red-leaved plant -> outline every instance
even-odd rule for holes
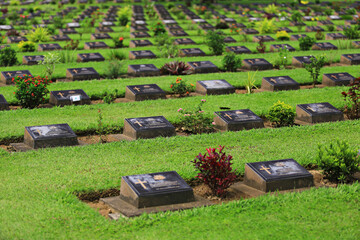
[[[36,107],[40,104],[44,102],[44,98],[49,92],[47,85],[52,82],[48,80],[48,77],[44,78],[40,77],[34,77],[30,75],[25,75],[21,76],[18,76],[12,79],[12,82],[15,83],[17,89],[14,91],[15,96],[19,101],[20,105],[24,108],[29,108],[31,109]]]
[[[219,146],[219,152],[216,151],[216,148],[206,148],[207,152],[203,155],[200,153],[192,162],[196,168],[200,171],[196,177],[203,181],[203,182],[209,186],[215,196],[224,197],[226,193],[226,189],[232,185],[236,179],[236,174],[232,169],[231,164],[232,156],[223,152],[224,146]]]
[[[346,103],[344,110],[345,113],[349,119],[356,119],[360,118],[360,78],[358,78],[354,80],[354,82],[349,85],[350,89],[346,92],[342,92],[342,94]]]
[[[187,75],[192,73],[191,67],[186,63],[181,61],[175,61],[167,63],[163,66],[162,66],[160,70],[161,74],[176,75]]]

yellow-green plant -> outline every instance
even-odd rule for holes
[[[35,50],[35,43],[31,41],[21,41],[18,45],[19,51],[22,52],[34,52]]]
[[[119,17],[119,21],[121,26],[126,26],[128,22],[132,15],[132,11],[130,6],[124,6],[126,7],[122,7],[117,13],[118,17]]]
[[[277,14],[279,11],[278,7],[274,4],[272,4],[268,5],[267,7],[265,7],[264,11],[269,14]]]
[[[28,35],[28,39],[33,42],[48,42],[50,39],[50,35],[47,29],[46,28],[38,27],[37,27]]]
[[[270,20],[269,20],[265,18],[263,21],[256,23],[257,29],[258,30],[260,34],[269,33],[274,33],[276,31],[277,27],[274,23],[274,18]]]
[[[276,127],[290,126],[294,125],[295,115],[295,113],[293,109],[294,108],[289,105],[284,103],[279,100],[278,102],[274,103],[274,105],[270,108],[269,113],[266,117],[267,117],[273,126]]]
[[[277,39],[280,40],[289,40],[290,38],[289,34],[285,31],[277,31],[276,36]]]
[[[254,88],[257,89],[257,87],[255,85],[255,76],[257,72],[257,71],[253,73],[249,72],[248,73],[248,77],[245,81],[245,87],[247,91],[248,94],[251,94],[252,93]]]

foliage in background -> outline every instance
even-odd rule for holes
[[[58,54],[60,59],[59,60],[60,63],[71,63],[76,61],[76,52],[78,51],[74,50],[61,50],[63,51],[58,51],[57,54]]]
[[[256,23],[256,27],[260,34],[270,33],[274,33],[276,31],[277,27],[274,23],[275,18],[269,20],[265,18],[263,21],[259,22]]]
[[[323,32],[319,30],[318,29],[315,35],[315,38],[318,40],[323,40],[324,38],[325,37]]]
[[[289,51],[286,45],[285,47],[279,48],[278,51],[278,55],[275,59],[274,63],[273,64],[274,67],[279,69],[283,69],[287,66],[289,65],[288,53]]]
[[[315,42],[316,44],[316,40],[315,39],[308,36],[304,37],[301,37],[299,40],[299,44],[300,50],[305,51],[311,50],[310,49],[314,44]]]
[[[225,37],[217,32],[212,31],[208,31],[206,35],[206,37],[205,42],[211,51],[214,55],[221,55],[223,52],[225,47],[225,43],[224,41]]]
[[[360,33],[359,29],[358,29],[355,27],[349,27],[344,29],[343,34],[349,39],[359,39],[360,37]]]
[[[71,39],[72,40],[65,42],[67,43],[64,47],[65,50],[74,50],[78,49],[79,44],[79,40],[75,40]]]
[[[44,59],[43,61],[39,61],[38,65],[43,65],[44,67],[44,76],[48,76],[48,77],[51,81],[52,77],[53,73],[54,73],[56,64],[60,63],[60,58],[59,54],[55,52],[55,53],[48,52],[44,57]]]
[[[266,49],[266,45],[264,43],[264,39],[261,35],[258,43],[258,46],[256,46],[257,51],[260,53],[265,53]]]
[[[246,80],[245,78],[245,83],[244,83],[246,91],[247,91],[247,94],[249,94],[253,93],[254,88],[257,89],[256,85],[255,87],[255,83],[256,79],[255,78],[257,71],[255,72],[248,72],[248,76]]]
[[[130,6],[125,6],[121,8],[120,9],[117,13],[119,22],[121,26],[126,26],[129,21],[129,19],[130,19],[132,15],[132,11]]]
[[[166,32],[164,25],[160,22],[157,22],[152,26],[153,36],[158,36],[156,35],[162,34]]]
[[[6,48],[0,49],[0,66],[4,67],[16,65],[18,61],[16,55],[16,51],[13,49],[9,47],[4,47]]]
[[[114,45],[115,48],[123,48],[124,46],[123,42],[124,38],[122,37],[118,37],[120,38],[112,38]]]
[[[269,112],[266,116],[271,123],[274,127],[279,127],[290,126],[294,125],[295,115],[293,108],[289,105],[284,103],[279,100],[278,102],[274,103],[274,105],[270,108]]]
[[[161,74],[176,75],[187,75],[192,73],[191,67],[186,63],[181,61],[174,61],[172,62],[166,63],[162,66],[160,70]]]
[[[110,92],[106,91],[105,90],[104,95],[102,99],[104,102],[105,103],[110,104],[114,102],[117,97],[118,93],[118,89],[115,89],[114,92]]]
[[[360,78],[358,78],[354,80],[354,82],[349,85],[350,87],[348,91],[349,92],[342,92],[345,102],[344,111],[348,118],[351,119],[359,119],[360,117]]]
[[[242,64],[241,57],[237,55],[233,52],[229,52],[228,54],[227,52],[222,60],[223,67],[225,71],[235,72],[238,68],[240,68]]]
[[[174,94],[179,94],[179,97],[189,96],[190,92],[194,90],[194,85],[192,84],[187,84],[186,81],[181,78],[178,77],[174,83],[173,81],[170,85],[171,92]]]
[[[106,77],[110,79],[116,79],[120,77],[121,73],[121,62],[119,61],[113,60],[115,61],[111,61],[108,66],[108,70],[106,74]]]
[[[35,50],[35,43],[31,41],[22,41],[17,45],[20,52],[34,52]]]
[[[126,57],[125,53],[122,52],[118,50],[114,49],[110,49],[108,53],[108,59],[111,60],[122,60],[126,59]]]
[[[50,35],[47,29],[46,28],[38,27],[29,33],[27,37],[28,37],[29,41],[36,42],[48,42],[50,39]]]
[[[317,58],[316,58],[312,56],[310,59],[311,63],[305,63],[304,66],[307,72],[308,71],[309,73],[313,83],[313,87],[315,87],[315,86],[318,81],[319,75],[320,77],[320,72],[323,67],[324,66],[326,61],[326,57],[325,56],[321,56]]]
[[[277,39],[283,41],[288,40],[290,39],[290,35],[285,31],[277,31],[276,36]]]

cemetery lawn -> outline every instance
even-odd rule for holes
[[[360,120],[288,128],[266,129],[175,137],[91,145],[80,147],[72,147],[45,149],[21,153],[10,153],[0,150],[0,239],[176,239],[186,236],[186,239],[282,239],[286,238],[291,239],[358,239],[360,235],[360,218],[359,205],[360,187],[359,183],[331,188],[314,189],[300,193],[294,193],[277,196],[267,195],[259,198],[226,203],[222,205],[170,213],[151,214],[132,219],[121,219],[116,222],[109,221],[92,208],[77,199],[74,193],[97,191],[112,188],[119,188],[121,176],[171,170],[175,169],[184,178],[188,180],[195,176],[196,172],[190,161],[200,152],[204,153],[206,147],[215,147],[219,144],[226,145],[226,152],[234,156],[234,166],[240,174],[244,174],[244,163],[250,162],[289,158],[293,158],[303,165],[314,163],[318,144],[338,138],[349,141],[355,147],[360,136]],[[172,151],[163,151],[163,149],[172,149]]]

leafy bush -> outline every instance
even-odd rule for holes
[[[282,69],[289,65],[288,57],[288,53],[289,51],[287,47],[286,46],[284,47],[279,49],[278,51],[278,55],[274,62],[273,66],[276,68]]]
[[[232,52],[228,52],[224,57],[222,61],[224,69],[227,71],[235,72],[238,68],[240,68],[242,64],[241,59],[241,57]]]
[[[191,110],[187,110],[180,108],[178,109],[178,113],[181,113],[179,123],[180,127],[181,125],[182,130],[187,131],[194,134],[198,134],[211,132],[213,131],[212,116],[207,114],[207,116],[202,109],[202,105],[207,101],[203,98],[200,103],[195,108]]]
[[[70,41],[67,41],[67,43],[64,47],[65,50],[74,50],[78,49],[79,41],[80,40],[75,40],[71,39]]]
[[[356,39],[360,38],[360,34],[359,30],[355,27],[348,27],[350,28],[345,28],[343,33],[344,33],[345,36],[349,39]]]
[[[120,61],[113,61],[109,63],[108,68],[107,75],[106,73],[107,78],[111,79],[115,79],[119,77],[121,74],[121,65]]]
[[[323,40],[324,38],[324,33],[322,31],[318,30],[315,35],[315,38],[318,40]]]
[[[229,27],[227,23],[223,22],[220,22],[216,24],[215,28],[218,29],[228,29]]]
[[[333,32],[335,30],[335,26],[333,25],[327,25],[325,26],[328,32]]]
[[[232,185],[236,179],[236,175],[231,166],[232,164],[232,156],[223,152],[224,147],[220,146],[218,147],[219,152],[217,152],[215,148],[208,148],[206,153],[203,155],[200,153],[192,162],[196,169],[200,171],[196,177],[202,180],[206,184],[207,184],[215,195],[219,197],[224,197],[226,193],[226,189]]]
[[[55,18],[54,16],[53,23],[55,28],[58,29],[62,29],[64,25],[64,22],[62,17],[56,16]]]
[[[290,38],[289,34],[285,31],[277,31],[276,36],[277,39],[282,41],[289,40]]]
[[[159,34],[154,37],[155,42],[157,46],[164,46],[166,44],[172,44],[173,42],[170,37],[169,37],[167,33],[161,33],[163,34]]]
[[[274,23],[274,18],[270,20],[269,20],[265,18],[262,22],[258,22],[256,23],[257,27],[257,31],[258,30],[260,34],[269,33],[274,33],[276,31],[277,27]]]
[[[104,92],[104,96],[102,100],[104,101],[104,103],[110,104],[114,102],[117,97],[118,93],[118,89],[115,89],[113,93],[110,93],[106,91]]]
[[[117,48],[123,48],[124,46],[123,42],[124,38],[122,37],[118,37],[120,38],[113,38],[114,47]]]
[[[5,47],[7,48],[0,49],[0,66],[4,67],[16,65],[18,61],[17,62],[16,52],[15,50],[9,47]]]
[[[64,51],[59,51],[58,54],[60,59],[59,60],[60,63],[71,63],[76,61],[76,50],[62,50]]]
[[[269,113],[266,117],[267,117],[274,127],[277,127],[290,126],[294,125],[295,115],[293,108],[289,105],[284,103],[284,102],[279,101],[276,103],[270,108]]]
[[[35,50],[35,43],[30,41],[21,41],[18,45],[19,51],[22,52],[34,52]]]
[[[176,82],[171,83],[170,86],[172,93],[177,94],[179,94],[179,98],[180,97],[186,96],[190,94],[190,92],[194,90],[194,85],[192,84],[187,84],[185,80],[182,80],[182,79],[178,77],[176,80]]]
[[[213,31],[208,31],[206,35],[206,43],[209,48],[212,52],[212,53],[216,55],[220,55],[222,54],[224,50],[225,44],[224,39],[226,38],[221,34],[219,34]]]
[[[161,74],[178,75],[187,75],[192,73],[191,67],[186,63],[181,61],[175,61],[167,63],[163,66],[162,66],[160,70]]]
[[[117,12],[119,20],[121,26],[126,26],[129,21],[130,17],[131,19],[132,11],[130,6],[126,6],[121,8],[119,8],[121,9]]]
[[[291,16],[292,17],[290,17],[293,22],[298,22],[298,23],[302,22],[302,19],[303,15],[298,11],[294,11]]]
[[[360,78],[358,78],[354,80],[354,82],[349,85],[350,87],[348,91],[349,92],[342,92],[343,98],[344,96],[345,104],[344,111],[348,118],[351,119],[359,119],[360,117]]]
[[[44,66],[44,75],[49,77],[50,81],[52,78],[52,76],[55,70],[55,68],[56,64],[60,63],[60,57],[58,53],[53,53],[49,52],[44,56],[44,60],[39,62],[38,64]]]
[[[320,56],[317,60],[315,57],[311,57],[311,63],[306,63],[304,64],[306,71],[308,71],[310,74],[311,78],[313,82],[313,87],[315,87],[315,86],[318,81],[318,80],[320,73],[321,68],[325,65],[326,60],[325,56]]]
[[[329,146],[319,145],[318,148],[318,154],[316,160],[318,165],[323,171],[326,177],[333,181],[346,182],[351,180],[351,175],[357,171],[360,170],[359,166],[360,162],[360,157],[356,149],[351,149],[348,143],[345,141],[336,140],[335,142],[331,142]]]
[[[122,60],[126,59],[126,57],[124,53],[114,49],[112,49],[108,52],[108,56],[109,60]]]
[[[306,51],[310,50],[310,49],[314,44],[315,42],[316,44],[316,40],[315,39],[308,36],[304,37],[303,37],[299,39],[299,46],[302,51]]]
[[[16,86],[16,89],[14,93],[20,105],[24,108],[29,108],[31,109],[36,107],[40,104],[44,102],[44,97],[50,92],[47,88],[48,84],[52,82],[47,78],[43,78],[39,76],[37,77],[28,76],[27,74],[22,76],[17,76],[12,80]]]
[[[269,4],[268,6],[264,8],[264,11],[269,14],[277,14],[279,11],[278,7],[274,4]]]
[[[263,37],[260,37],[260,39],[258,43],[258,46],[256,46],[257,51],[260,53],[265,53],[266,49],[266,44],[265,46]]]
[[[38,27],[37,27],[28,35],[28,39],[33,42],[48,42],[50,39],[50,35],[47,29],[46,28]]]
[[[154,36],[158,36],[156,35],[162,34],[166,32],[164,25],[160,22],[157,22],[154,26],[153,24],[152,30],[154,34],[152,35]]]

